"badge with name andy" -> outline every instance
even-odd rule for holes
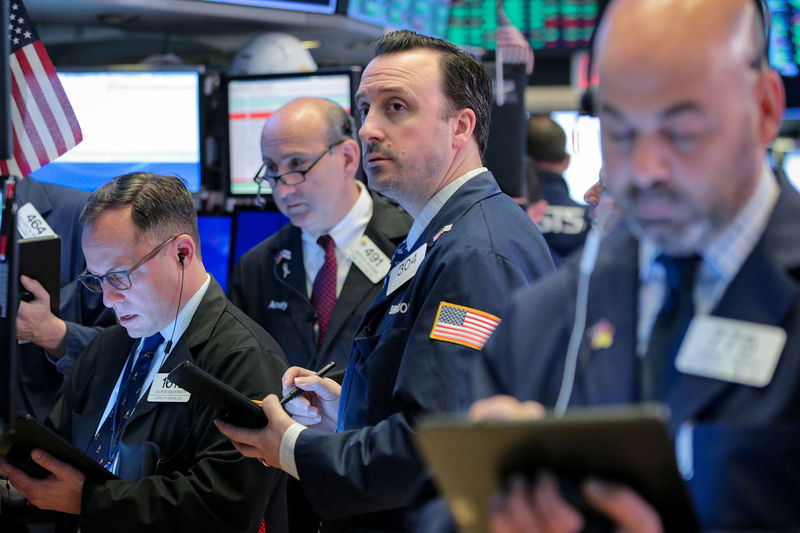
[[[147,400],[150,402],[165,403],[163,402],[185,403],[190,399],[191,393],[181,388],[168,379],[169,373],[157,373],[150,388]]]
[[[344,252],[364,275],[373,283],[378,283],[384,278],[389,271],[390,265],[390,260],[383,252],[368,236],[365,235],[355,243],[344,250]]]
[[[414,277],[426,255],[427,247],[427,243],[424,243],[408,257],[400,263],[395,266],[389,273],[388,282],[386,290],[387,296],[391,294],[406,282]]]
[[[676,359],[676,368],[684,373],[757,387],[763,387],[770,383],[787,338],[786,331],[779,327],[712,316],[696,316],[691,323]]]

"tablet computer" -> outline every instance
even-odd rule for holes
[[[168,379],[180,387],[186,390],[211,406],[217,411],[217,416],[224,421],[242,427],[257,429],[265,427],[268,421],[260,405],[205,371],[190,361],[184,361],[169,373]]]
[[[59,316],[60,294],[60,276],[61,242],[60,237],[53,235],[48,236],[21,239],[18,241],[19,259],[19,273],[37,280],[50,295],[50,310],[55,316]],[[20,298],[24,301],[32,301],[33,295],[20,284]]]
[[[416,436],[417,444],[463,533],[476,533],[488,531],[489,507],[492,496],[506,486],[512,477],[520,475],[532,480],[543,470],[551,471],[560,481],[567,481],[577,495],[580,482],[588,476],[626,484],[643,496],[660,514],[666,531],[694,532],[698,526],[686,485],[679,473],[668,429],[666,408],[655,404],[644,404],[636,406],[574,409],[560,418],[549,416],[536,420],[474,422],[452,416],[434,416],[421,419]]]
[[[22,470],[32,477],[39,478],[47,477],[51,473],[30,459],[30,453],[32,449],[39,448],[52,455],[57,459],[73,466],[85,474],[87,478],[98,481],[114,480],[119,478],[112,473],[53,430],[45,426],[29,415],[23,415],[14,420],[9,431],[0,440],[0,455],[4,455],[11,464]]]

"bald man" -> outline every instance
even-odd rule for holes
[[[758,3],[751,0],[614,0],[599,26],[593,53],[600,80],[596,102],[601,124],[606,188],[620,203],[625,220],[603,240],[589,290],[585,335],[569,407],[656,401],[669,405],[677,456],[703,529],[767,530],[800,528],[800,453],[800,240],[800,195],[774,176],[765,162],[765,149],[777,134],[783,109],[781,79],[768,65],[764,27]],[[572,324],[577,268],[570,268],[518,294],[507,317],[486,346],[478,375],[483,393],[503,393],[549,406],[556,404]],[[533,489],[520,487],[510,493],[493,518],[493,531],[579,531],[585,518],[560,498],[551,478],[543,478]],[[585,483],[585,498],[628,531],[660,531],[663,520],[631,490],[606,483]],[[531,407],[496,396],[472,407],[476,419],[500,410],[510,417]],[[610,334],[600,343],[592,332],[599,325]]]
[[[231,301],[273,335],[286,353],[290,365],[317,370],[330,361],[336,361],[338,369],[345,370],[356,327],[362,315],[380,291],[389,259],[412,225],[410,217],[367,189],[356,178],[360,157],[353,119],[337,103],[319,98],[298,98],[278,109],[267,121],[262,132],[261,145],[266,181],[271,186],[274,202],[291,223],[243,255],[233,272],[228,292]],[[321,314],[314,296],[315,279],[325,267],[325,249],[317,241],[325,235],[332,237],[334,247],[336,298],[332,313],[321,332]]]

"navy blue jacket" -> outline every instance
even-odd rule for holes
[[[561,174],[539,169],[539,177],[542,182],[542,198],[548,202],[548,207],[542,219],[538,224],[549,247],[557,266],[561,264],[565,258],[575,251],[581,248],[584,242],[589,228],[587,210],[585,206],[573,200],[570,196],[568,186]]]
[[[800,239],[800,195],[783,180],[779,199],[762,237],[726,291],[712,315],[781,327],[789,336],[771,382],[761,389],[682,373],[667,398],[673,433],[684,423],[692,425],[692,475],[689,486],[702,527],[709,529],[763,529],[800,527],[800,506],[796,505],[800,487]],[[556,402],[573,318],[577,278],[576,262],[571,262],[556,275],[516,294],[507,318],[487,344],[475,374],[479,395],[506,393],[523,400],[536,400],[550,407]],[[613,327],[613,341],[609,347],[592,349],[588,341],[593,334],[587,331],[580,354],[571,406],[631,403],[638,400],[637,381],[636,332],[638,289],[638,250],[636,241],[625,228],[619,228],[603,241],[590,285],[587,329],[603,320]]]
[[[367,311],[357,331],[343,387],[338,421],[345,431],[331,435],[308,429],[301,433],[296,444],[295,456],[300,478],[311,503],[324,519],[338,521],[324,523],[323,531],[409,531],[408,515],[434,495],[430,477],[412,442],[414,424],[421,413],[464,410],[472,398],[468,377],[478,349],[430,338],[439,307],[443,301],[503,317],[511,292],[554,270],[543,237],[522,210],[500,190],[490,172],[484,173],[467,182],[447,202],[409,252],[427,242],[428,250],[415,276],[387,297],[385,288]],[[451,224],[449,231],[440,231]]]
[[[48,360],[45,350],[31,343],[19,345],[18,384],[16,402],[17,413],[29,413],[41,420],[49,414],[80,352],[103,326],[113,325],[115,321],[113,312],[103,306],[102,295],[90,292],[76,280],[85,267],[81,243],[83,225],[77,221],[90,193],[76,189],[38,182],[30,178],[23,178],[17,182],[16,196],[18,207],[30,201],[61,239],[60,306],[59,317],[67,323],[66,344],[66,353],[57,366]]]

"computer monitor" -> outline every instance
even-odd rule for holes
[[[312,96],[330,99],[350,112],[354,106],[354,95],[359,83],[361,69],[356,67],[308,73],[259,75],[226,78],[224,85],[227,95],[227,147],[228,191],[230,195],[255,195],[259,186],[252,180],[262,163],[260,144],[261,131],[266,120],[274,111],[292,99],[303,96]],[[270,194],[269,190],[262,189],[262,194]]]
[[[769,0],[768,4],[771,15],[771,24],[769,53],[772,66],[781,74],[785,85],[786,109],[785,119],[800,120],[800,58],[800,15],[800,4],[795,0]]]
[[[173,67],[165,70],[149,68],[144,70],[87,69],[61,70],[58,75],[77,117],[83,133],[83,141],[60,157],[31,174],[36,180],[92,191],[96,189],[114,177],[131,172],[144,171],[178,176],[184,179],[190,191],[197,192],[201,186],[201,116],[200,101],[201,69]]]
[[[380,26],[395,29],[408,29],[423,34],[441,38],[445,37],[447,30],[447,25],[450,12],[451,0],[349,0],[347,11],[348,17],[360,20]]]
[[[567,137],[567,151],[571,157],[570,164],[564,174],[572,198],[577,201],[583,203],[583,196],[587,189],[597,181],[602,163],[602,158],[600,138],[600,123],[599,118],[579,115],[577,111],[553,111],[549,116],[564,129]]]
[[[201,244],[201,251],[203,263],[207,271],[213,275],[224,291],[227,287],[227,283],[229,272],[233,233],[233,215],[223,213],[217,214],[203,213],[198,213],[198,228]]]
[[[233,254],[231,258],[231,266],[237,264],[242,255],[259,243],[272,235],[289,222],[288,218],[278,211],[256,209],[249,207],[238,207],[234,212],[234,227]]]
[[[799,192],[800,190],[800,150],[786,153],[783,157],[783,167],[788,179]]]

